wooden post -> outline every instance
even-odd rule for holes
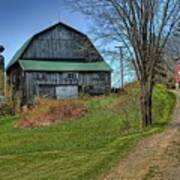
[[[0,94],[2,96],[4,96],[5,92],[4,86],[5,82],[4,77],[4,58],[1,54],[4,50],[4,47],[2,46],[0,46]]]

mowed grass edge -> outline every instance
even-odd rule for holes
[[[163,86],[159,85],[156,89],[153,98],[154,99],[153,110],[154,118],[155,122],[153,127],[148,129],[142,130],[140,127],[140,115],[137,101],[139,93],[138,85],[127,87],[128,93],[120,96],[112,95],[107,97],[95,98],[90,98],[84,99],[89,108],[89,112],[87,116],[77,121],[68,122],[56,124],[46,128],[24,129],[14,128],[14,125],[18,118],[13,117],[8,117],[0,120],[0,179],[36,179],[68,179],[72,180],[89,179],[98,179],[105,172],[116,164],[116,162],[125,156],[141,138],[160,132],[165,128],[170,118],[175,102],[175,95],[168,91]],[[126,111],[129,112],[127,117]],[[126,122],[126,118],[128,119],[128,123]]]

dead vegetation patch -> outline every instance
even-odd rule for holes
[[[27,128],[45,127],[51,125],[51,124],[63,121],[69,121],[78,119],[86,115],[88,109],[84,102],[80,100],[60,100],[62,101],[44,99],[40,99],[39,101],[38,99],[38,104],[33,108],[29,109],[24,112],[20,114],[21,118],[21,119],[16,125],[16,127]]]

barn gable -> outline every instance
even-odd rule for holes
[[[12,65],[19,59],[29,60],[53,60],[66,61],[70,60],[72,63],[72,60],[76,61],[87,62],[102,61],[103,59],[100,54],[93,45],[87,36],[73,28],[62,23],[58,23],[58,24],[46,29],[35,35],[26,42],[25,43],[19,50],[12,59],[7,69]]]
[[[66,26],[61,23],[58,24],[37,34],[33,39],[31,43],[24,53],[22,58],[25,59],[64,59],[74,59],[91,61],[95,61],[102,60],[102,58],[90,41],[87,36],[74,30],[71,28]]]

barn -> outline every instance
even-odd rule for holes
[[[13,57],[6,69],[9,85],[13,89],[15,96],[19,97],[22,105],[27,104],[33,104],[36,97],[62,99],[76,98],[83,94],[87,94],[96,95],[109,93],[111,89],[111,74],[112,70],[100,54],[87,36],[81,32],[63,23],[58,23],[36,34],[26,41]]]

